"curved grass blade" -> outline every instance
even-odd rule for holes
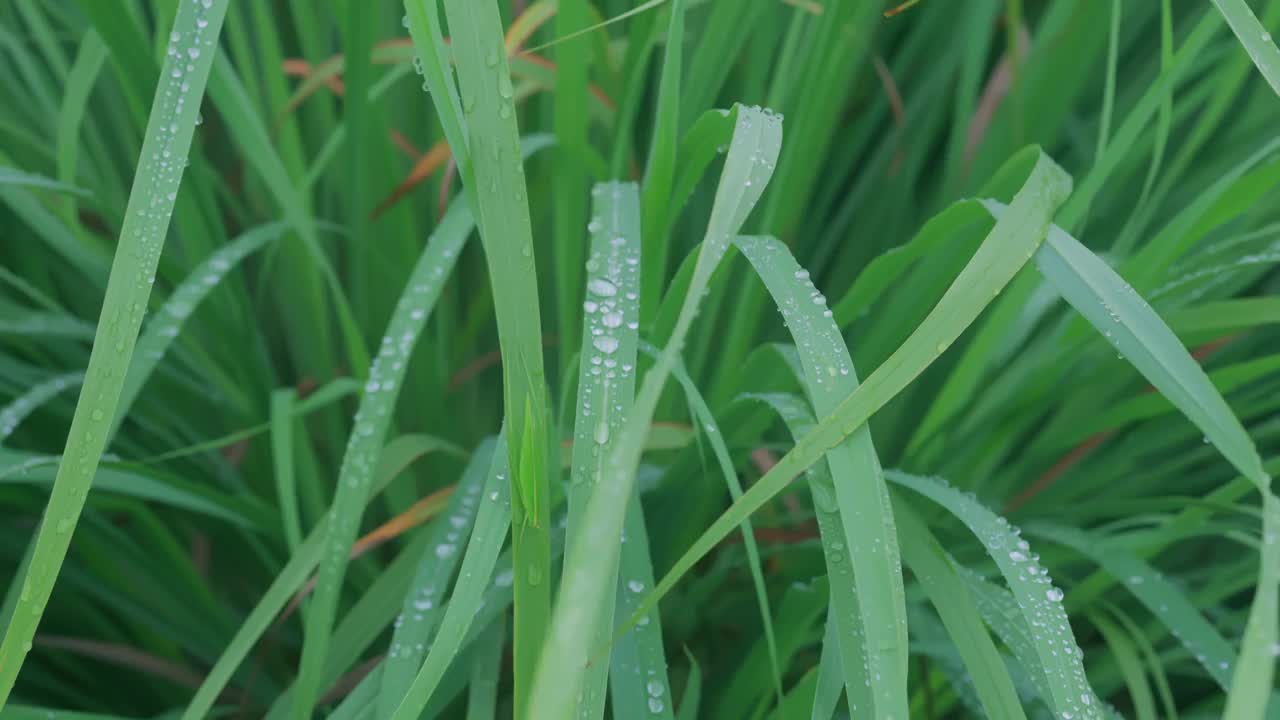
[[[295,716],[309,716],[319,691],[320,673],[324,664],[342,582],[370,490],[370,484],[406,373],[412,350],[442,290],[444,278],[448,276],[474,224],[465,203],[454,202],[430,238],[400,298],[371,369],[342,462],[329,515],[332,519],[325,533],[325,551],[320,566],[316,588],[306,620],[306,630],[295,695]]]
[[[634,402],[640,280],[640,200],[638,188],[632,183],[601,183],[593,189],[594,206],[590,226],[591,240],[582,336],[570,479],[567,491],[569,532],[584,523],[586,510],[604,478],[604,463],[615,444]],[[582,690],[570,718],[603,718],[609,663],[595,662],[586,669]],[[591,638],[593,645],[605,642],[612,633],[614,612],[608,600]]]
[[[860,387],[845,399],[752,487],[704,532],[675,564],[641,606],[641,612],[651,607],[699,560],[744,519],[787,486],[790,481],[858,429],[950,346],[1032,256],[1048,231],[1052,214],[1068,195],[1071,185],[1069,177],[1050,159],[1042,155],[1010,206],[1018,210],[1001,218],[933,310],[905,342]]]
[[[1040,567],[1027,542],[1021,539],[1018,530],[970,497],[935,478],[924,478],[891,471],[888,478],[929,498],[945,508],[965,524],[978,538],[1001,571],[1016,599],[1022,616],[1031,630],[1034,647],[1044,670],[1050,693],[1049,699],[1057,715],[1085,720],[1103,717],[1102,705],[1089,685],[1081,660],[1083,654],[1076,642],[1063,605],[1064,592],[1053,585],[1047,569]]]
[[[1258,584],[1232,682],[1225,717],[1234,718],[1254,717],[1265,711],[1274,673],[1280,605],[1280,502],[1270,490],[1271,482],[1251,438],[1199,365],[1142,297],[1105,263],[1068,234],[1054,227],[1036,260],[1040,270],[1070,304],[1107,337],[1124,357],[1163,395],[1205,433],[1205,437],[1240,472],[1256,486],[1262,494],[1262,544]],[[1000,211],[994,204],[987,208]]]
[[[181,720],[196,720],[209,716],[211,708],[249,652],[281,611],[303,585],[319,563],[330,521],[326,515],[317,525],[291,556],[252,611],[242,621],[239,628],[206,676],[181,716]],[[422,442],[421,436],[408,436],[391,441],[382,450],[370,493],[373,497],[415,460],[432,448]]]
[[[107,439],[108,428],[117,403],[151,288],[149,281],[158,263],[195,127],[199,105],[216,51],[216,42],[228,4],[227,0],[211,0],[202,4],[182,3],[175,19],[168,53],[153,103],[116,255],[109,277],[100,320],[83,387],[70,428],[66,446],[15,613],[0,647],[0,708],[8,698],[56,580]]]
[[[968,228],[991,223],[982,207],[975,201],[965,200],[956,203],[929,219],[908,243],[887,250],[868,263],[845,294],[832,308],[837,325],[844,327],[866,314],[874,302],[888,291],[897,279],[919,260],[944,243],[951,242],[956,234]]]
[[[126,374],[109,437],[113,437],[148,379],[180,332],[186,320],[205,298],[241,260],[283,235],[288,226],[283,223],[270,223],[248,231],[218,250],[191,272],[186,280],[179,285],[148,324],[139,338],[133,358]]]
[[[25,336],[67,338],[84,341],[91,341],[95,338],[93,325],[74,316],[57,312],[23,312],[14,314],[20,316],[13,319],[0,319],[0,334],[11,334]]]
[[[84,380],[84,373],[76,372],[57,376],[31,387],[28,391],[0,409],[0,445],[11,435],[25,418],[44,404],[67,388],[79,385]]]
[[[390,648],[382,664],[381,682],[376,703],[378,717],[389,717],[398,706],[412,682],[426,654],[426,645],[440,618],[443,603],[440,597],[445,591],[461,557],[457,550],[461,538],[469,536],[476,518],[478,496],[491,470],[494,449],[492,440],[486,440],[474,452],[461,480],[451,497],[445,515],[448,521],[439,523],[431,531],[429,543],[430,552],[424,552],[418,562],[414,577],[402,604],[401,620],[394,630]]]
[[[734,133],[706,233],[680,315],[665,350],[643,383],[634,408],[606,465],[611,482],[601,487],[590,502],[585,525],[574,530],[566,558],[567,573],[539,664],[528,708],[528,717],[540,720],[564,720],[582,684],[581,674],[590,657],[590,632],[600,617],[607,597],[615,588],[606,581],[614,575],[618,558],[616,550],[644,442],[661,394],[696,313],[700,297],[727,250],[730,241],[757,202],[771,176],[781,142],[782,120],[766,110],[738,107]]]
[[[855,579],[868,675],[879,680],[871,685],[876,717],[906,717],[908,654],[906,608],[894,516],[868,425],[864,425],[825,455],[834,483],[834,497],[815,494],[816,512],[832,514],[842,529]],[[734,241],[765,284],[797,346],[804,376],[803,382],[817,415],[833,413],[842,398],[857,390],[858,380],[850,354],[823,296],[784,245],[772,238],[740,236]],[[847,631],[841,637],[853,638]]]
[[[1068,234],[1054,225],[1036,258],[1039,270],[1068,302],[1102,333],[1135,368],[1190,419],[1238,470],[1265,491],[1269,483],[1254,445],[1236,417],[1200,367],[1173,333],[1135,290],[1104,262]],[[998,219],[1007,211],[997,203],[987,202],[987,206]]]
[[[1157,652],[1143,630],[1124,612],[1118,608],[1112,608],[1112,615],[1128,633],[1138,647],[1155,684],[1165,717],[1171,720],[1178,720],[1179,714],[1175,703],[1165,667]]]
[[[430,700],[446,671],[455,659],[475,619],[486,589],[491,585],[497,560],[512,523],[511,485],[506,476],[510,473],[505,441],[500,434],[496,443],[491,466],[479,501],[480,506],[459,575],[437,634],[416,677],[390,718],[394,720],[408,720],[418,718]],[[538,582],[550,582],[538,577]]]

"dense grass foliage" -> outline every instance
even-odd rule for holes
[[[1279,0],[914,0],[405,0],[401,3],[281,0],[8,0],[0,11],[0,445],[0,719],[168,717],[566,719],[1279,718],[1280,506],[1270,479],[1280,465],[1280,204]]]

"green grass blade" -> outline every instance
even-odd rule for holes
[[[443,289],[444,278],[448,277],[474,224],[466,205],[455,202],[427,243],[390,320],[379,351],[371,369],[337,477],[335,493],[330,512],[332,520],[326,533],[325,550],[306,623],[306,632],[294,700],[295,717],[310,717],[319,689],[319,683],[350,550],[356,538],[364,508],[368,500],[372,477],[404,382],[414,346]]]
[[[250,519],[244,511],[246,507],[231,500],[221,493],[177,480],[172,477],[151,472],[142,467],[115,463],[104,463],[94,476],[95,488],[107,497],[116,495],[149,501],[221,519],[241,526],[250,527],[263,524]],[[55,467],[61,459],[56,456],[44,456],[9,450],[0,450],[0,486],[37,485],[43,488],[52,485],[55,479]]]
[[[895,472],[888,474],[890,480],[916,491],[945,507],[968,527],[981,542],[1000,570],[1017,600],[1023,618],[1031,630],[1033,643],[1048,682],[1051,703],[1056,713],[1085,720],[1103,717],[1103,710],[1085,675],[1082,661],[1083,653],[1078,646],[1062,604],[1064,592],[1053,585],[1047,569],[1040,567],[1028,543],[1020,538],[1018,530],[971,498],[936,478],[923,478]]]
[[[590,658],[590,630],[601,616],[607,596],[613,593],[612,579],[617,562],[616,544],[620,534],[646,435],[666,381],[696,313],[699,300],[715,268],[728,250],[729,242],[757,202],[770,177],[781,141],[781,119],[763,110],[738,107],[736,127],[701,250],[680,316],[662,356],[645,378],[632,414],[628,417],[617,446],[611,451],[606,467],[612,482],[600,488],[590,502],[586,523],[574,533],[567,552],[568,571],[540,661],[529,705],[529,718],[563,720],[581,687],[581,673]]]
[[[1137,292],[1103,261],[1069,235],[1055,226],[1036,258],[1038,268],[1064,298],[1114,345],[1119,353],[1196,425],[1232,465],[1266,492],[1269,483],[1254,445],[1239,421],[1200,367],[1173,333]],[[996,214],[1005,212],[994,203],[987,206]]]
[[[512,462],[513,546],[516,568],[514,635],[517,715],[521,715],[550,615],[549,515],[550,493],[547,463],[550,439],[537,278],[527,194],[509,65],[503,42],[503,27],[496,0],[445,0],[445,5],[470,146],[473,176],[470,191],[485,252],[493,292],[501,351],[508,450]]]
[[[216,51],[216,42],[227,7],[227,0],[210,1],[207,5],[182,4],[172,30],[173,53],[167,56],[156,92],[117,253],[113,263],[85,381],[67,439],[67,445],[41,527],[19,602],[0,648],[0,708],[8,698],[44,610],[67,551],[105,443],[151,288],[148,282],[158,263],[195,127],[200,102]]]
[[[640,199],[637,187],[630,183],[605,183],[594,186],[590,250],[580,357],[570,479],[567,491],[569,532],[585,523],[587,507],[604,481],[604,463],[615,444],[634,403],[640,287]],[[581,695],[570,718],[603,718],[609,663],[595,662],[586,669]],[[607,641],[613,629],[613,607],[605,607],[591,639],[594,646]]]
[[[429,551],[422,554],[410,587],[403,600],[400,620],[393,633],[390,649],[382,665],[381,684],[377,699],[377,713],[379,717],[388,717],[395,711],[411,684],[426,654],[426,646],[440,619],[444,604],[442,598],[461,557],[457,550],[461,538],[470,536],[476,518],[479,494],[491,470],[493,455],[493,441],[486,441],[474,452],[461,480],[455,488],[441,521],[430,531]]]
[[[686,649],[686,656],[690,662],[690,671],[681,700],[676,720],[696,720],[700,704],[702,691],[702,671],[695,657]]]
[[[299,302],[304,302],[314,311],[299,319],[306,332],[292,339],[296,363],[312,372],[327,373],[331,370],[331,325],[322,312],[329,307],[322,289],[327,286],[339,326],[347,358],[353,374],[363,377],[369,370],[369,357],[352,309],[346,298],[336,273],[320,245],[307,197],[300,191],[277,152],[269,130],[253,110],[253,101],[226,59],[215,63],[209,85],[209,92],[237,145],[242,148],[246,159],[260,178],[302,243],[301,253],[290,253],[290,261],[296,263],[297,271],[286,280],[297,283]]]
[[[424,79],[424,89],[430,93],[445,135],[464,182],[464,188],[468,193],[473,181],[471,166],[470,137],[464,130],[463,108],[452,70],[449,50],[444,41],[439,13],[439,0],[405,0],[405,24],[410,32],[416,54],[414,68]]]
[[[418,718],[432,696],[449,666],[453,663],[476,616],[486,589],[491,585],[498,557],[512,523],[511,485],[507,477],[510,470],[504,441],[500,434],[479,501],[480,505],[457,581],[437,634],[416,677],[390,718],[394,720],[408,720]]]
[[[1280,619],[1280,502],[1272,492],[1266,492],[1263,498],[1262,540],[1256,592],[1250,610],[1239,655],[1236,661],[1224,717],[1233,720],[1262,717],[1268,710],[1268,700],[1273,708],[1278,702],[1273,682],[1280,643],[1277,639],[1277,627]]]
[[[903,717],[907,714],[907,679],[908,657],[905,597],[893,514],[869,427],[864,426],[826,454],[834,485],[836,506],[817,504],[817,512],[836,514],[847,542],[856,585],[868,673],[879,680],[872,685],[876,718]],[[736,243],[765,284],[797,346],[804,373],[803,381],[817,415],[824,416],[834,411],[844,397],[858,389],[858,377],[849,353],[823,296],[784,245],[772,238],[738,237]]]

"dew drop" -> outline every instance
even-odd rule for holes
[[[617,292],[617,288],[613,283],[606,279],[602,278],[593,278],[588,283],[588,290],[594,294],[603,297],[613,297]]]

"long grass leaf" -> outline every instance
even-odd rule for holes
[[[319,690],[319,675],[327,654],[330,635],[348,559],[370,491],[372,477],[391,422],[391,416],[404,383],[412,351],[430,313],[441,294],[444,278],[448,276],[474,224],[466,205],[455,202],[429,240],[402,293],[368,377],[338,475],[317,584],[306,623],[306,634],[294,700],[295,717],[310,716]]]
[[[377,700],[377,715],[387,718],[393,713],[411,684],[426,654],[426,646],[437,626],[444,608],[443,596],[461,557],[457,550],[463,537],[470,537],[479,505],[479,495],[492,469],[493,442],[486,441],[477,448],[450,500],[443,521],[430,531],[429,543],[430,552],[422,553],[408,591],[403,600],[400,620],[394,630],[389,651],[382,665],[381,684]]]
[[[896,507],[904,558],[938,613],[966,668],[987,716],[992,717],[1019,719],[1026,717],[1003,659],[987,632],[975,603],[950,557],[925,523],[911,507],[900,504]]]
[[[634,403],[640,291],[640,197],[636,185],[628,183],[603,183],[594,187],[586,298],[583,302],[584,315],[574,425],[574,439],[567,495],[569,532],[586,522],[586,510],[602,482],[606,482],[603,466]],[[609,663],[597,662],[587,668],[579,701],[571,717],[592,719],[603,717]],[[600,644],[610,637],[613,627],[613,607],[605,607],[593,632],[593,644]]]
[[[512,523],[511,485],[507,476],[510,471],[504,439],[499,436],[493,455],[492,463],[479,499],[479,509],[455,587],[433,643],[415,678],[391,716],[391,720],[407,720],[418,717],[427,705],[445,672],[454,661],[475,618],[485,591],[491,584],[499,554]]]
[[[698,261],[677,324],[661,357],[645,378],[636,403],[605,466],[611,482],[601,487],[589,504],[586,524],[573,531],[566,559],[567,573],[539,664],[529,705],[529,718],[563,720],[579,690],[582,670],[589,661],[591,629],[600,618],[607,596],[613,592],[612,579],[618,561],[617,546],[646,434],[671,369],[696,314],[699,300],[711,276],[728,249],[730,241],[760,197],[770,177],[781,141],[782,119],[759,109],[737,108],[736,127]]]
[[[868,674],[880,680],[872,685],[876,717],[904,717],[907,712],[906,682],[908,661],[906,609],[898,544],[892,509],[869,428],[864,425],[826,455],[832,477],[835,497],[815,495],[815,510],[834,515],[845,537],[856,584]],[[859,387],[856,369],[824,298],[785,246],[773,238],[740,237],[735,241],[765,284],[795,341],[804,372],[803,382],[818,417],[833,412],[841,400]],[[853,639],[846,627],[843,636]]]
[[[158,263],[194,131],[199,105],[216,51],[216,42],[227,7],[227,0],[215,0],[202,4],[182,3],[170,36],[173,51],[167,56],[154,100],[116,255],[102,307],[101,318],[67,443],[17,607],[0,646],[0,708],[4,705],[12,689],[63,562],[105,444],[151,287],[148,281]]]
[[[496,0],[444,0],[472,159],[470,191],[488,265],[503,359],[502,368],[514,509],[513,549],[517,571],[513,641],[515,649],[516,714],[521,716],[550,612],[548,447],[550,441],[539,298],[532,232],[510,69],[503,39],[503,25]]]
[[[1085,720],[1104,717],[1103,710],[1085,675],[1082,661],[1083,653],[1077,644],[1063,605],[1064,592],[1053,585],[1047,569],[1040,566],[1028,543],[1020,538],[1019,531],[976,501],[936,478],[923,478],[895,472],[887,474],[890,480],[913,490],[944,506],[972,531],[998,566],[1015,597],[1024,620],[1030,628],[1035,649],[1045,673],[1054,710],[1060,716],[1069,716]]]
[[[824,458],[815,463],[806,473],[808,484],[816,506],[825,510],[816,514],[831,594],[826,637],[837,644],[833,651],[838,653],[838,658],[828,663],[824,658],[818,685],[819,690],[825,689],[826,676],[835,668],[839,668],[838,689],[844,688],[851,712],[863,708],[874,708],[866,658],[866,640],[855,576],[850,563],[846,562],[848,544],[828,459]],[[793,438],[797,440],[811,432],[816,422],[810,406],[799,396],[782,393],[768,393],[744,396],[766,403],[782,418]],[[814,717],[824,715],[819,702],[825,695],[815,692]],[[798,381],[804,374],[799,358],[795,356],[793,366]],[[823,720],[828,720],[832,716],[828,711]],[[824,657],[828,649],[824,638]],[[840,699],[837,691],[833,704]]]

